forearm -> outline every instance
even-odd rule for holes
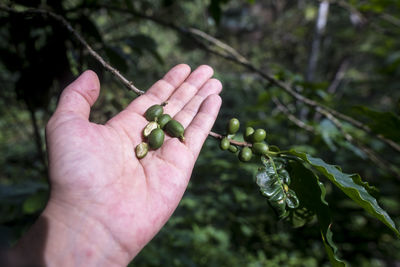
[[[130,260],[130,256],[115,241],[105,227],[98,222],[91,219],[77,209],[72,208],[64,209],[58,205],[50,202],[42,214],[36,222],[11,251],[7,254],[7,258],[11,266],[23,266],[27,264],[35,266],[126,266]]]

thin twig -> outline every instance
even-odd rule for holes
[[[209,35],[205,34],[198,34],[202,31],[197,30],[195,34],[196,36],[204,38],[208,41],[211,42],[229,54],[221,53],[205,45],[194,37],[193,39],[205,50],[242,65],[248,69],[258,74],[268,81],[284,90],[298,100],[314,108],[319,113],[332,120],[335,120],[335,124],[339,125],[338,129],[343,129],[341,122],[337,120],[337,117],[349,122],[355,126],[360,128],[371,134],[373,134],[379,139],[383,141],[395,149],[400,152],[400,145],[391,140],[379,135],[374,134],[368,126],[352,118],[337,111],[324,106],[298,93],[287,84],[274,78],[272,75],[261,70],[252,65],[247,59],[243,60],[244,57],[238,57],[239,54],[233,49],[226,49],[230,46],[220,41],[216,42],[216,38],[209,38]],[[138,89],[115,69],[110,66],[105,60],[92,49],[88,44],[73,28],[64,18],[50,11],[39,9],[29,9],[26,11],[16,11],[10,8],[6,7],[0,5],[0,9],[10,12],[19,13],[48,15],[59,21],[87,48],[91,55],[97,59],[100,63],[116,77],[120,80],[130,89],[134,91],[139,95],[145,93]],[[193,37],[194,31],[190,30],[174,25],[173,23],[165,22],[156,18],[132,11],[109,6],[106,8],[127,13],[153,21],[161,25],[174,29],[183,34],[188,35]],[[210,136],[221,139],[224,136],[211,132],[210,131]],[[247,143],[241,143],[233,140],[233,144],[248,146],[251,146]],[[343,132],[346,139],[353,140],[353,138],[350,134]]]
[[[219,52],[211,49],[203,44],[198,44],[205,50],[212,53],[224,58],[242,65],[248,69],[258,74],[272,84],[282,89],[299,101],[312,107],[316,110],[316,112],[326,117],[326,114],[330,114],[336,117],[348,122],[357,127],[363,130],[369,134],[374,136],[382,141],[391,147],[398,152],[400,152],[400,145],[390,139],[387,138],[380,134],[377,134],[372,131],[370,127],[359,121],[353,118],[321,104],[302,95],[291,88],[289,84],[283,82],[276,79],[271,75],[257,68],[253,65],[249,63],[245,63],[229,55],[226,55]]]
[[[258,74],[266,80],[284,90],[298,100],[316,109],[316,111],[322,115],[329,113],[343,120],[348,122],[374,136],[390,146],[394,149],[400,152],[400,145],[380,134],[376,134],[365,124],[355,119],[323,105],[304,96],[292,89],[290,85],[276,79],[272,75],[257,68],[232,48],[228,45],[205,33],[202,35],[200,30],[187,29],[176,25],[172,23],[161,20],[155,17],[146,15],[130,10],[128,10],[117,7],[106,5],[99,6],[107,9],[129,14],[149,20],[150,20],[158,24],[175,30],[189,37],[194,35],[198,37],[204,38],[208,41],[211,42],[223,50],[228,52],[228,55],[210,48],[195,38],[191,38],[205,50],[212,53],[239,64]]]
[[[186,30],[192,34],[206,40],[215,45],[223,50],[228,52],[232,55],[236,57],[240,62],[245,63],[249,63],[249,61],[232,47],[219,40],[212,36],[200,30],[193,28],[189,28]]]
[[[384,12],[381,16],[382,19],[390,23],[395,26],[400,27],[400,19],[397,18],[389,14],[385,13]]]
[[[367,155],[369,159],[382,169],[386,169],[398,178],[400,178],[398,170],[393,167],[390,163],[385,161],[378,155],[373,151],[361,143],[356,141],[352,136],[345,131],[342,124],[333,116],[327,113],[326,116],[339,130],[347,141],[352,144],[356,146],[363,152]],[[276,105],[278,109],[284,113],[288,118],[290,120],[299,127],[304,129],[312,133],[317,134],[316,130],[313,127],[306,124],[293,115],[286,106],[284,106],[275,96],[272,100]]]
[[[301,120],[299,119],[291,113],[289,109],[278,100],[278,98],[274,97],[272,99],[278,109],[287,116],[287,118],[291,121],[296,125],[301,128],[307,131],[315,134],[316,132],[316,131],[313,126],[308,125]]]
[[[334,78],[330,84],[327,89],[327,92],[330,94],[334,94],[342,81],[348,68],[349,62],[348,58],[346,58],[342,60],[336,73]],[[316,113],[314,117],[314,121],[319,121],[322,115],[321,113]]]
[[[75,37],[88,51],[105,69],[109,71],[129,89],[139,95],[144,94],[144,91],[140,90],[134,86],[132,82],[128,80],[122,75],[121,75],[119,71],[113,67],[108,63],[95,51],[93,49],[85,40],[72,26],[68,21],[61,16],[50,11],[44,9],[30,8],[24,11],[18,11],[12,8],[6,6],[0,5],[0,10],[3,10],[12,13],[25,15],[26,14],[48,16],[54,19],[62,24],[68,31],[72,33]]]
[[[365,14],[364,14],[356,8],[349,3],[345,1],[342,0],[334,1],[331,0],[331,3],[333,3],[337,4],[342,7],[348,10],[352,13],[354,13],[358,15],[364,22],[369,20],[369,18],[367,18]],[[379,11],[378,16],[378,17],[387,22],[393,25],[393,26],[400,27],[400,20],[390,14],[386,13],[380,13]]]
[[[349,65],[349,60],[350,59],[346,58],[342,60],[338,69],[336,73],[334,78],[330,84],[327,90],[328,93],[333,94],[334,94],[339,86],[345,75]]]
[[[245,142],[243,142],[235,140],[229,139],[229,142],[234,145],[245,147],[247,146],[248,147],[252,147],[252,144]],[[210,131],[209,135],[217,139],[222,139],[227,136],[224,136],[220,134]]]
[[[167,22],[155,17],[146,15],[130,10],[123,9],[118,7],[107,5],[98,5],[101,7],[111,10],[132,15],[152,21],[158,24],[175,30],[186,36],[190,37],[194,41],[204,50],[233,62],[241,65],[251,71],[258,74],[263,78],[272,84],[282,89],[299,101],[313,108],[322,115],[329,113],[334,116],[348,122],[358,128],[379,139],[398,152],[400,152],[400,145],[390,139],[387,138],[380,134],[374,133],[370,127],[363,123],[353,118],[321,104],[298,93],[288,84],[275,78],[270,74],[256,67],[247,60],[243,56],[237,57],[237,52],[234,48],[226,49],[226,47],[231,47],[219,40],[215,43],[216,37],[209,38],[209,34],[199,34],[200,30],[196,30],[195,36],[192,28],[188,29],[174,24],[170,22]],[[228,53],[223,53],[206,45],[194,37],[200,37],[209,42],[214,39],[213,43],[223,51]]]
[[[223,49],[230,46],[220,41],[216,42],[214,37],[211,39],[208,34],[198,34],[202,31],[196,30],[196,36],[203,37],[228,53],[222,53],[213,49],[194,38],[197,44],[205,50],[212,53],[229,60],[242,65],[248,69],[258,74],[271,83],[283,89],[298,100],[314,108],[317,112],[331,120],[334,120],[334,124],[337,126],[344,136],[346,140],[360,148],[365,153],[369,156],[370,160],[382,168],[387,169],[392,173],[399,177],[397,170],[392,167],[389,163],[387,163],[367,147],[359,142],[355,142],[352,136],[344,131],[342,124],[336,117],[348,122],[374,136],[381,140],[399,152],[400,152],[400,145],[391,140],[386,138],[382,135],[373,133],[369,127],[361,122],[330,108],[324,106],[298,93],[287,84],[274,78],[273,76],[257,68],[248,61],[248,60],[241,56],[237,58],[238,53],[233,49]],[[189,30],[175,25],[171,23],[164,22],[153,17],[140,15],[140,17],[151,20],[161,25],[169,27],[187,36],[193,33],[193,30]],[[224,138],[220,135],[212,133],[209,134],[216,138]],[[117,11],[132,13],[132,12],[117,8],[119,9]],[[113,7],[109,7],[108,8],[113,9]]]
[[[339,130],[347,141],[352,144],[356,146],[367,155],[369,159],[382,169],[387,170],[391,173],[397,178],[400,179],[400,175],[398,170],[391,164],[383,159],[376,153],[372,150],[363,144],[358,141],[355,140],[352,135],[345,131],[341,122],[336,118],[329,113],[326,113],[326,111],[322,111],[322,112],[327,114],[324,116],[331,121]]]
[[[117,78],[129,89],[140,95],[144,94],[145,92],[137,88],[114,68],[110,65],[96,52],[93,49],[83,38],[72,26],[71,24],[66,21],[63,17],[49,11],[40,9],[29,9],[25,11],[17,11],[11,8],[4,6],[0,5],[0,9],[9,12],[19,14],[35,14],[46,15],[50,16],[63,24],[78,40],[89,52],[92,56],[102,64],[104,68],[108,70]],[[234,140],[229,140],[232,144],[240,146],[252,146],[251,144]],[[208,134],[214,138],[221,139],[225,137],[217,133],[211,132]]]

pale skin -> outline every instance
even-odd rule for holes
[[[50,200],[39,219],[17,244],[10,254],[10,259],[15,262],[21,257],[25,263],[50,266],[126,266],[155,235],[167,221],[176,208],[187,186],[196,160],[203,144],[217,116],[221,103],[220,93],[222,86],[218,80],[212,78],[213,70],[204,64],[192,72],[187,65],[181,64],[173,68],[144,94],[133,101],[126,108],[103,125],[89,122],[90,109],[98,97],[100,88],[99,80],[94,72],[86,71],[63,91],[56,110],[47,125],[46,129],[49,163],[49,173],[51,188]],[[145,158],[137,160],[133,148],[142,141],[142,131],[148,122],[143,115],[149,106],[169,101],[164,110],[185,127],[185,142],[167,136],[161,149],[149,152]]]

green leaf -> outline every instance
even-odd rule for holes
[[[172,0],[163,0],[163,6],[166,7],[172,6],[174,3],[174,1]]]
[[[280,158],[275,158],[276,162],[272,159],[268,159],[264,157],[261,157],[261,160],[264,166],[264,167],[260,169],[256,176],[256,182],[259,187],[263,195],[267,198],[268,202],[275,212],[280,219],[284,218],[289,215],[289,210],[286,208],[292,209],[296,209],[299,205],[299,201],[295,192],[288,187],[291,181],[289,173],[284,169],[286,162],[282,162]]]
[[[126,0],[124,1],[126,6],[128,9],[129,10],[134,10],[134,7],[132,1],[128,0]]]
[[[44,191],[42,190],[32,195],[25,200],[23,204],[23,209],[24,213],[29,214],[33,214],[40,211],[44,209],[48,199],[48,191]]]
[[[96,25],[88,16],[81,16],[75,21],[74,21],[81,29],[81,31],[85,36],[93,38],[96,41],[100,43],[104,42],[103,41],[103,38]]]
[[[374,217],[380,220],[392,230],[393,230],[399,238],[400,234],[393,221],[387,213],[387,212],[380,207],[374,197],[369,192],[373,189],[366,183],[362,182],[360,176],[356,174],[348,174],[344,173],[336,166],[325,163],[322,159],[316,158],[302,152],[298,152],[294,150],[290,150],[289,152],[310,164],[325,176],[355,202],[363,208]]]
[[[222,4],[224,4],[228,2],[230,0],[211,0],[210,4],[208,8],[209,11],[211,15],[215,21],[217,25],[220,23],[222,12],[222,7],[221,9]]]
[[[125,43],[135,51],[140,54],[142,54],[144,50],[148,52],[161,64],[165,63],[164,62],[160,54],[158,53],[157,48],[157,44],[155,40],[153,38],[143,34],[136,34],[125,39]]]
[[[286,203],[289,208],[294,209],[298,207],[299,206],[299,202],[298,198],[296,194],[293,190],[289,189],[287,193]]]
[[[301,164],[295,161],[290,161],[290,175],[292,178],[292,182],[291,186],[294,191],[296,191],[300,204],[298,210],[303,214],[295,213],[295,219],[300,220],[304,213],[305,218],[309,219],[311,214],[316,214],[317,216],[322,239],[323,242],[330,261],[333,266],[347,266],[337,255],[337,248],[333,241],[331,228],[332,222],[328,204],[325,200],[325,195],[326,193],[325,188],[314,173]]]
[[[364,116],[368,119],[366,123],[375,133],[379,133],[388,138],[400,144],[400,117],[395,114],[391,112],[381,112],[370,109],[364,106],[358,106],[353,109],[358,113]]]
[[[284,190],[282,186],[278,180],[278,177],[273,170],[272,165],[261,169],[256,176],[256,181],[263,195],[267,198],[268,202],[275,212],[279,218],[284,218],[286,214],[286,196]]]
[[[128,70],[128,66],[125,58],[123,53],[118,47],[106,46],[105,45],[104,50],[106,53],[107,57],[112,65],[117,68],[122,72],[126,72]]]
[[[211,2],[208,8],[209,11],[211,15],[215,21],[217,25],[219,24],[221,16],[221,12],[220,1],[218,0],[211,0]]]
[[[7,185],[0,185],[0,202],[3,203],[18,203],[24,200],[29,196],[34,194],[40,190],[47,190],[47,185],[37,182],[26,182],[21,184]]]
[[[330,149],[333,152],[337,150],[337,148],[334,143],[334,142],[337,138],[341,137],[340,133],[336,126],[329,120],[327,119],[323,119],[319,125],[318,124],[317,128],[320,133],[323,140],[327,145]]]
[[[142,34],[137,34],[126,38],[126,43],[132,47],[132,48],[148,50],[151,49],[156,49],[157,45],[157,44],[154,39],[146,35]]]

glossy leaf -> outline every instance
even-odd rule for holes
[[[126,38],[126,40],[125,41],[127,45],[131,47],[132,49],[140,54],[142,54],[144,50],[148,52],[161,64],[165,63],[164,62],[161,56],[158,52],[157,49],[157,45],[156,41],[152,38],[146,35],[142,34],[137,34]]]
[[[288,209],[296,209],[299,205],[299,201],[294,191],[288,188],[288,184],[290,183],[290,176],[288,172],[284,169],[285,163],[280,160],[282,159],[275,159],[277,160],[276,164],[272,163],[272,160],[269,160],[264,157],[261,157],[264,167],[260,169],[256,176],[256,182],[260,188],[261,192],[267,198],[269,203],[276,213],[279,218],[284,218],[290,214]]]
[[[364,116],[368,119],[366,123],[374,132],[379,133],[388,138],[396,142],[400,143],[400,117],[395,114],[391,112],[381,112],[370,109],[364,106],[359,106],[354,108],[358,113]]]
[[[355,202],[373,216],[381,221],[397,234],[400,238],[400,234],[392,220],[385,210],[384,210],[378,205],[377,200],[367,191],[371,191],[371,187],[366,183],[362,183],[360,176],[356,174],[348,174],[341,172],[340,168],[326,163],[321,159],[313,157],[305,153],[291,150],[290,153],[300,158],[311,165],[325,176]]]
[[[296,194],[293,190],[289,189],[288,193],[287,194],[286,203],[289,208],[294,209],[298,207],[299,206],[299,202],[298,198]]]
[[[44,209],[48,199],[48,191],[44,191],[42,190],[32,195],[24,201],[23,205],[23,209],[24,213],[29,214],[33,214],[38,212]]]
[[[314,173],[296,161],[291,161],[290,165],[292,180],[292,189],[297,192],[298,198],[300,202],[299,206],[299,210],[303,212],[304,216],[304,219],[309,220],[312,213],[317,215],[318,221],[322,239],[327,253],[332,266],[343,266],[347,265],[337,256],[337,248],[333,241],[331,227],[332,221],[328,205],[325,199],[325,188]],[[302,214],[295,213],[296,217],[297,223],[300,221]]]
[[[121,72],[125,72],[128,70],[128,66],[125,58],[122,51],[119,48],[115,47],[107,46],[103,48],[106,53],[107,57],[112,65],[118,68]]]

